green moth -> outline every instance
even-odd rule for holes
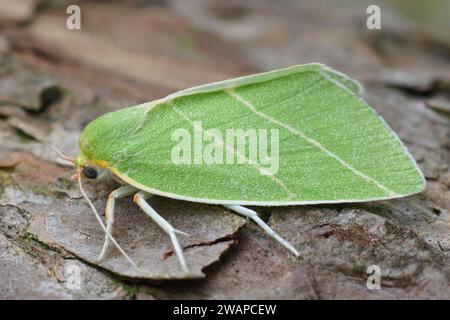
[[[242,206],[277,206],[369,201],[402,197],[422,191],[425,185],[424,177],[413,159],[396,135],[379,115],[359,97],[362,91],[361,85],[343,74],[321,64],[312,63],[195,87],[172,94],[162,99],[106,114],[91,122],[81,133],[79,143],[81,152],[77,158],[71,160],[77,168],[77,178],[81,191],[96,214],[96,210],[82,189],[81,177],[96,178],[98,170],[108,170],[124,185],[110,194],[106,207],[106,228],[96,215],[106,234],[104,246],[99,258],[104,259],[110,240],[114,243],[129,261],[133,263],[111,235],[113,222],[115,198],[134,195],[134,202],[169,234],[183,269],[188,270],[176,233],[183,234],[152,209],[146,200],[154,194],[175,199],[222,205],[231,210],[250,218],[294,254],[298,255],[297,251],[258,217],[257,213]]]

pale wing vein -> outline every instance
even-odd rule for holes
[[[189,122],[194,129],[198,131],[200,130],[197,125],[188,115],[175,105],[173,101],[168,103],[173,109],[176,113]],[[274,175],[264,175],[280,186],[288,195],[287,201],[291,198],[297,196],[289,190],[283,181],[278,178]],[[235,152],[238,157],[244,160],[243,162],[248,164],[255,169],[259,175],[263,168],[259,167],[257,164],[253,164],[242,154],[237,150],[232,150],[225,144],[224,146],[228,152]],[[214,143],[219,140],[217,136],[215,140],[214,138]]]
[[[355,168],[349,163],[344,160],[329,150],[318,141],[306,135],[301,131],[290,126],[262,112],[257,110],[255,106],[249,101],[244,98],[238,94],[232,89],[226,89],[225,92],[249,109],[252,112],[256,115],[270,122],[282,127],[292,134],[301,138],[320,150],[324,154],[334,159],[347,169],[356,175],[362,178],[368,182],[376,186],[387,193],[391,196],[397,196],[397,194],[392,190],[388,188],[374,178],[367,175]]]

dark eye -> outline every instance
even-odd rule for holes
[[[83,173],[86,178],[91,179],[95,179],[97,177],[98,173],[96,169],[92,167],[84,167],[83,169]]]

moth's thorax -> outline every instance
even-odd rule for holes
[[[133,134],[145,117],[145,109],[139,106],[125,108],[102,115],[91,122],[84,128],[80,135],[79,142],[80,152],[80,159],[92,166],[109,169],[118,161],[121,156],[125,154],[134,138]]]

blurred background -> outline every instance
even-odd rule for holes
[[[113,73],[130,80],[153,86],[165,93],[192,85],[221,79],[255,70],[266,70],[315,61],[324,63],[354,75],[373,73],[394,65],[398,68],[427,71],[432,63],[447,65],[448,57],[450,21],[448,17],[450,2],[445,0],[417,1],[400,0],[384,1],[338,1],[252,0],[248,1],[184,0],[169,0],[77,1],[81,11],[81,30],[70,30],[65,27],[68,16],[66,9],[74,1],[54,0],[1,0],[0,5],[0,22],[3,34],[10,35],[19,29],[30,38],[12,41],[12,45],[23,51],[38,45],[43,54],[81,65],[99,74]],[[365,24],[369,14],[365,11],[370,4],[377,4],[381,11],[381,30],[369,30]],[[147,98],[153,98],[155,94],[149,93]]]
[[[450,297],[449,287],[450,217],[450,176],[448,168],[450,156],[450,0],[337,1],[259,0],[122,0],[110,1],[0,0],[0,248],[1,282],[0,297],[89,298],[160,298],[166,297],[249,298],[409,298]],[[245,227],[239,236],[239,246],[218,262],[231,243],[197,259],[198,270],[208,269],[207,279],[195,284],[172,284],[155,287],[131,283],[117,277],[126,274],[126,267],[102,266],[108,273],[92,267],[103,236],[85,221],[90,215],[70,180],[71,171],[57,164],[52,144],[73,157],[78,151],[78,135],[86,124],[106,112],[163,97],[175,91],[203,83],[309,62],[324,63],[362,82],[366,89],[364,97],[386,120],[406,144],[428,179],[428,188],[420,196],[375,205],[326,208],[327,215],[299,208],[302,214],[288,216],[291,220],[270,220],[283,231],[283,221],[304,230],[305,240],[291,238],[305,253],[306,264],[294,264],[251,227]],[[61,269],[70,259],[77,262],[95,284],[74,292],[65,287]],[[389,289],[369,293],[360,277],[374,260],[387,269]],[[81,11],[80,30],[67,28],[68,6],[77,4]],[[374,4],[381,9],[380,29],[369,29],[367,7]],[[397,229],[389,229],[377,245],[372,243],[374,224],[383,225],[393,220]],[[88,187],[91,196],[101,205],[109,189],[96,189]],[[309,234],[306,228],[323,225],[325,219],[331,229],[321,234]],[[201,223],[193,214],[191,222],[179,221],[181,230],[197,232],[189,226]],[[359,210],[360,220],[338,218],[350,209]],[[230,234],[237,233],[241,226],[224,220],[222,225],[230,227]],[[82,249],[96,231],[98,240],[93,246]],[[410,251],[423,253],[426,261],[411,258]],[[166,241],[150,245],[160,249],[159,258],[166,247]],[[206,240],[212,243],[225,235],[219,233]],[[168,278],[162,271],[154,278]],[[328,241],[321,248],[319,238]],[[199,252],[209,247],[197,245]]]

